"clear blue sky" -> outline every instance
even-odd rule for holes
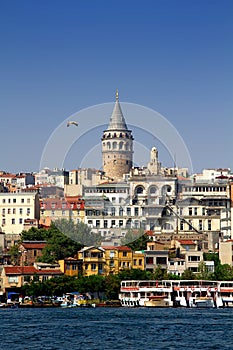
[[[140,1],[120,0],[116,1],[40,0],[0,1],[0,97],[1,131],[0,144],[1,148],[0,169],[10,171],[37,171],[44,145],[55,128],[68,116],[84,108],[97,104],[114,101],[115,88],[119,88],[121,101],[135,103],[154,109],[167,118],[175,127],[183,138],[189,150],[195,171],[200,171],[204,168],[230,167],[233,171],[233,20],[233,0],[162,0]],[[77,164],[73,161],[69,168],[75,168]]]

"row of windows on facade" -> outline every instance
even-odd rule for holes
[[[2,201],[3,204],[8,203],[8,204],[12,203],[14,204],[18,202],[16,198],[7,198],[9,199],[3,198]],[[20,202],[19,200],[20,203],[25,203],[29,204],[30,202],[30,198],[24,199],[26,198],[20,198]]]
[[[118,143],[119,142],[113,141],[115,142],[110,143],[112,142],[103,143],[103,147],[105,147],[106,144],[107,151],[108,150],[112,150],[110,149],[117,150],[121,150],[130,151],[132,150],[132,146],[130,144],[126,143],[126,144],[123,142],[122,141]]]
[[[24,211],[25,211],[24,208],[11,208],[5,209],[7,208],[2,208],[2,215],[11,214],[17,214],[17,210],[19,214],[22,215],[23,215]],[[30,208],[26,208],[26,214],[29,215],[30,213]]]
[[[11,220],[11,224],[14,225],[15,225],[17,221],[15,220],[17,219],[13,218]],[[23,218],[19,218],[18,221],[19,224],[23,224]],[[6,219],[2,219],[2,225],[6,225]]]
[[[118,226],[119,227],[123,227],[124,225],[124,221],[122,220],[104,220],[103,223],[103,227],[106,228],[114,227]],[[141,228],[139,227],[145,228],[146,224],[146,221],[144,221],[134,220],[132,223],[132,220],[127,220],[125,224],[126,228],[127,227]],[[193,225],[191,221],[189,221],[189,224],[182,221],[180,223],[180,230],[183,231],[188,229],[189,231],[193,231],[194,229]],[[88,220],[88,225],[95,226],[93,227],[100,228],[101,226],[101,221],[99,220]],[[204,220],[199,220],[198,223],[198,230],[201,231],[205,230]],[[171,230],[174,228],[172,224],[168,223],[164,223],[161,227],[163,229]],[[208,218],[207,225],[207,230],[210,231],[212,230],[212,220]],[[157,226],[155,225],[159,226],[159,223],[155,221],[150,221],[149,224],[152,227]]]
[[[225,192],[226,190],[226,186],[187,186],[189,187],[184,187],[184,192]]]

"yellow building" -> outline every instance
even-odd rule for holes
[[[131,268],[144,270],[145,265],[144,260],[144,253],[140,251],[136,252],[132,251],[129,247],[125,246],[113,246],[99,247],[89,246],[91,247],[86,247],[80,250],[77,255],[80,262],[82,260],[83,276],[97,275],[96,274],[105,276],[109,274],[117,274],[121,271],[125,269],[131,269]]]
[[[91,246],[89,247],[85,247],[78,252],[78,259],[82,261],[83,267],[83,276],[100,275],[104,275],[105,273],[105,250],[101,247],[97,247]]]
[[[65,260],[60,260],[58,261],[60,268],[60,269],[65,275],[70,276],[77,276],[81,274],[82,274],[82,261],[71,257],[67,258],[63,259]]]
[[[125,269],[132,269],[130,268],[139,269],[137,268],[144,270],[144,254],[141,252],[136,252],[132,251],[129,247],[125,246],[107,246],[103,249],[105,249],[106,269],[106,274],[117,274],[121,271]]]

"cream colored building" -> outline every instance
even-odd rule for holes
[[[17,193],[0,193],[0,230],[6,234],[19,234],[23,231],[25,223],[30,219],[33,221],[35,220],[39,222],[40,213],[39,204],[39,196],[37,192],[19,192]]]
[[[233,266],[233,239],[226,241],[221,241],[219,244],[219,257],[221,264],[227,264],[231,266]]]

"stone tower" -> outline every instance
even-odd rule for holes
[[[102,143],[102,156],[103,170],[105,173],[105,175],[111,178],[115,181],[118,181],[122,179],[124,174],[129,173],[132,167],[133,163],[133,140],[132,131],[128,129],[121,108],[119,100],[118,90],[116,93],[116,100],[112,115],[107,129],[103,132]]]
[[[150,154],[150,162],[148,163],[148,167],[147,167],[150,173],[151,174],[155,175],[159,175],[161,171],[161,164],[158,160],[158,149],[157,151],[156,147],[152,147]]]

